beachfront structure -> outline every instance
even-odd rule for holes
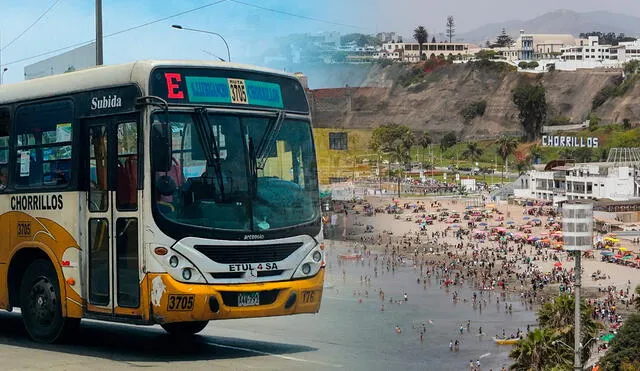
[[[515,42],[516,48],[520,48],[518,54],[519,60],[526,60],[551,59],[560,55],[561,49],[569,45],[574,45],[580,39],[576,39],[572,34],[528,34],[522,29],[519,36]]]
[[[382,44],[382,50],[373,54],[373,59],[388,59],[409,62],[418,62],[421,60],[420,55],[420,45],[415,42],[390,42]],[[475,47],[474,44],[453,42],[454,43],[446,43],[442,42],[438,43],[429,42],[422,44],[422,54],[427,58],[442,56],[449,57],[449,55],[458,56],[470,55]]]
[[[618,201],[624,201],[640,199],[640,171],[637,167],[617,165],[609,162],[602,163],[587,163],[558,166],[544,170],[532,170],[519,179],[514,190],[514,196],[519,198],[538,199],[552,201],[554,205],[570,200],[587,200],[608,199]]]
[[[576,39],[573,35],[567,34],[536,34],[526,33],[521,29],[519,35],[515,40],[513,44],[508,46],[493,48],[503,59],[515,62],[525,60],[558,59],[561,53],[561,49],[571,45],[575,45],[582,39]]]

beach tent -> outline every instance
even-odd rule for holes
[[[562,267],[562,263],[561,262],[557,262],[552,266],[557,267]]]

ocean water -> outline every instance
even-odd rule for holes
[[[486,307],[473,309],[471,300],[474,290],[466,285],[452,286],[448,289],[441,288],[434,275],[425,286],[416,282],[418,274],[412,267],[402,267],[393,273],[385,271],[383,275],[378,268],[378,277],[374,278],[373,265],[350,261],[338,264],[337,255],[347,252],[346,245],[328,241],[326,286],[320,316],[332,319],[327,322],[329,336],[340,337],[342,343],[350,345],[364,354],[371,353],[371,357],[362,357],[362,369],[375,370],[397,369],[444,370],[468,370],[469,360],[480,360],[482,370],[499,370],[510,365],[508,354],[512,346],[495,344],[493,337],[504,330],[508,336],[518,330],[526,331],[527,324],[534,326],[536,322],[535,312],[526,309],[516,294],[500,299],[500,305],[495,304],[500,291],[475,291],[479,298],[488,300]],[[448,346],[450,341],[460,340],[459,352],[451,352]],[[371,287],[360,284],[360,275],[370,275]],[[385,294],[384,311],[380,311],[382,303],[378,294],[381,288]],[[426,332],[421,342],[418,328],[426,323]],[[451,296],[454,291],[458,292],[460,300],[454,304]],[[505,301],[513,307],[512,314],[505,311]],[[470,331],[466,329],[467,320],[471,321]],[[404,301],[403,295],[406,291],[409,300]],[[462,335],[458,330],[462,324],[464,328]],[[401,333],[396,332],[395,325],[400,327]],[[354,295],[354,290],[359,291],[361,295]],[[484,335],[478,334],[480,326]],[[363,296],[366,289],[369,296]],[[391,297],[395,303],[388,302]]]

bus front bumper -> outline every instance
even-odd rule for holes
[[[323,267],[315,276],[306,279],[276,282],[248,283],[228,285],[202,284],[186,284],[176,281],[168,274],[160,274],[148,273],[147,281],[153,283],[149,295],[152,321],[159,324],[177,322],[197,321],[275,316],[318,312],[322,296],[325,271]]]

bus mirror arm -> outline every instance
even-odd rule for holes
[[[154,168],[166,171],[171,170],[172,162],[171,133],[169,121],[168,102],[165,100],[157,96],[144,96],[137,99],[136,106],[140,107],[148,105],[162,108],[164,115],[164,122],[152,125],[152,159],[154,163]]]
[[[136,107],[140,107],[148,105],[155,106],[163,108],[164,112],[168,114],[168,102],[165,100],[157,96],[145,96],[137,98],[136,103]]]

